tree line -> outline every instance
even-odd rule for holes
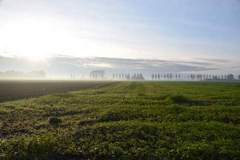
[[[115,80],[145,80],[145,79],[142,73],[126,73],[128,74],[124,73],[115,73],[112,75],[112,79]]]
[[[194,81],[205,80],[235,80],[234,75],[232,74],[196,74],[174,73],[155,73],[151,75],[151,79],[154,80],[190,80]],[[240,74],[238,78],[240,79]]]
[[[184,73],[155,73],[151,74],[150,80],[156,81],[157,80],[188,80],[192,81],[211,80],[227,80],[229,81],[234,80],[240,80],[240,75],[235,79],[234,75],[232,74],[202,74]],[[112,79],[115,80],[145,80],[144,74],[140,72],[138,73],[116,73],[112,74]]]

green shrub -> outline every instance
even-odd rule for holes
[[[60,118],[53,116],[48,118],[48,123],[53,126],[59,126],[61,124],[62,120]]]
[[[192,101],[186,97],[182,95],[171,95],[167,97],[166,97],[165,101],[168,103],[173,104],[188,104]]]

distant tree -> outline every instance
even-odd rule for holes
[[[224,80],[227,80],[227,75],[225,73],[224,78]]]
[[[209,80],[210,79],[210,75],[208,74],[206,74],[206,80]]]
[[[215,75],[210,74],[209,76],[210,80],[213,80],[213,76]]]
[[[129,74],[128,72],[127,77],[127,78],[125,79],[130,80],[130,72]]]
[[[181,74],[178,74],[178,79],[181,79]]]
[[[216,75],[212,75],[212,80],[218,80],[218,76]]]
[[[224,80],[224,75],[221,75],[221,80]]]
[[[145,79],[142,73],[140,73],[139,80],[145,80]]]
[[[227,80],[234,80],[234,75],[232,74],[228,74],[227,76]]]
[[[209,76],[210,81],[211,80],[213,79],[213,75],[211,73]]]
[[[194,80],[194,75],[192,73],[190,76],[191,80]]]
[[[171,73],[169,73],[169,79],[172,80],[173,76],[173,74]]]
[[[203,74],[203,80],[206,80],[206,74]]]
[[[168,72],[167,74],[167,80],[171,79],[170,78],[170,74]]]
[[[144,77],[142,73],[134,73],[134,75],[130,78],[133,80],[144,80]]]

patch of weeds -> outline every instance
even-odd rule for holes
[[[181,95],[170,95],[166,97],[165,102],[169,103],[170,104],[188,104],[192,102],[190,99],[185,96]]]
[[[84,126],[95,125],[93,124],[97,123],[97,119],[95,118],[91,118],[89,119],[83,120],[78,123],[78,124],[80,127]]]
[[[209,105],[209,102],[206,100],[194,100],[187,97],[183,95],[179,95],[180,94],[176,95],[170,95],[165,98],[165,102],[168,104],[175,104],[184,105],[193,106],[191,105],[200,106],[205,106]]]
[[[48,118],[48,122],[51,126],[58,127],[62,122],[63,121],[59,118],[54,116],[52,116]]]

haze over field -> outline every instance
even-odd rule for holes
[[[80,78],[86,78],[92,70],[104,70],[110,73],[133,73],[140,72],[144,73],[147,78],[149,78],[151,74],[155,72],[166,73],[170,72],[177,73],[214,73],[218,74],[231,73],[238,75],[240,71],[240,65],[231,61],[218,59],[201,59],[188,61],[166,60],[157,60],[135,59],[106,58],[81,58],[65,56],[58,56],[39,61],[32,61],[27,59],[14,57],[0,57],[0,66],[1,70],[5,72],[10,71],[27,72],[38,71],[44,71],[48,77],[56,77],[60,78],[67,77],[71,74],[77,75],[79,79]]]

